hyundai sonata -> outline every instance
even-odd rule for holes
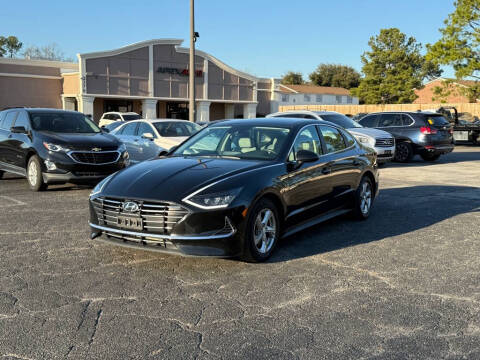
[[[378,191],[377,157],[373,149],[360,145],[349,132],[330,123],[316,120],[282,119],[271,119],[230,120],[218,122],[205,128],[159,159],[143,162],[121,171],[105,179],[94,188],[90,197],[91,237],[121,245],[153,250],[200,256],[234,257],[239,256],[248,261],[263,261],[271,255],[280,239],[336,216],[350,212],[360,219],[367,219]]]

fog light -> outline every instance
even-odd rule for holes
[[[54,162],[48,161],[50,160],[45,160],[44,162],[46,166],[47,170],[53,171],[51,170],[56,170],[57,168]]]

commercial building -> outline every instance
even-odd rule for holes
[[[344,88],[336,87],[330,87],[306,85],[288,85],[278,84],[275,94],[275,99],[280,106],[297,105],[359,105],[359,98],[351,96],[350,91]]]
[[[50,107],[77,110],[90,115],[97,121],[106,111],[134,111],[146,118],[188,118],[188,103],[189,93],[188,78],[189,48],[180,47],[183,41],[178,39],[157,39],[137,43],[117,49],[99,52],[78,54],[78,63],[70,63],[34,60],[0,58],[0,108],[16,106]],[[196,99],[196,121],[208,121],[225,118],[251,118],[277,111],[284,95],[314,98],[311,104],[318,104],[321,87],[308,87],[308,93],[304,94],[299,90],[279,84],[278,79],[260,78],[235,69],[207,53],[197,50],[195,59]],[[330,101],[328,96],[341,96],[348,103],[349,95],[346,89],[331,88],[343,93],[325,93],[323,99]]]

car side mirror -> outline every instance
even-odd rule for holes
[[[13,133],[24,134],[28,134],[28,132],[24,126],[14,126],[13,128],[12,126],[10,131]]]
[[[170,152],[166,150],[162,150],[162,152],[161,150],[158,156],[159,157],[167,156],[169,153]]]
[[[108,133],[111,131],[109,129],[103,126],[102,125],[101,130],[103,132]]]
[[[297,162],[302,163],[310,162],[314,162],[318,160],[319,158],[319,156],[315,153],[311,151],[307,150],[299,150],[296,154],[296,158]]]
[[[142,136],[142,138],[147,139],[153,141],[154,137],[153,134],[148,132],[149,133],[144,133]]]

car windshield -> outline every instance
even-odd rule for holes
[[[323,120],[328,121],[332,123],[342,127],[346,129],[355,128],[359,128],[363,127],[362,125],[344,115],[340,114],[326,114],[318,113],[318,114]]]
[[[158,122],[153,123],[153,124],[159,133],[161,137],[188,137],[196,132],[201,129],[201,126],[193,123],[185,122],[162,121]]]
[[[212,126],[205,128],[183,144],[179,148],[174,151],[173,156],[180,156],[217,157],[224,158],[242,159],[251,160],[273,160],[281,153],[286,144],[288,135],[290,131],[288,128],[239,125]]]
[[[141,119],[141,116],[136,114],[131,114],[133,115],[122,115],[122,116],[124,120],[124,121],[128,121]]]
[[[100,129],[96,124],[81,113],[55,112],[48,112],[42,113],[32,112],[30,116],[33,129],[39,131],[46,131],[58,133],[98,133],[102,131]]]

